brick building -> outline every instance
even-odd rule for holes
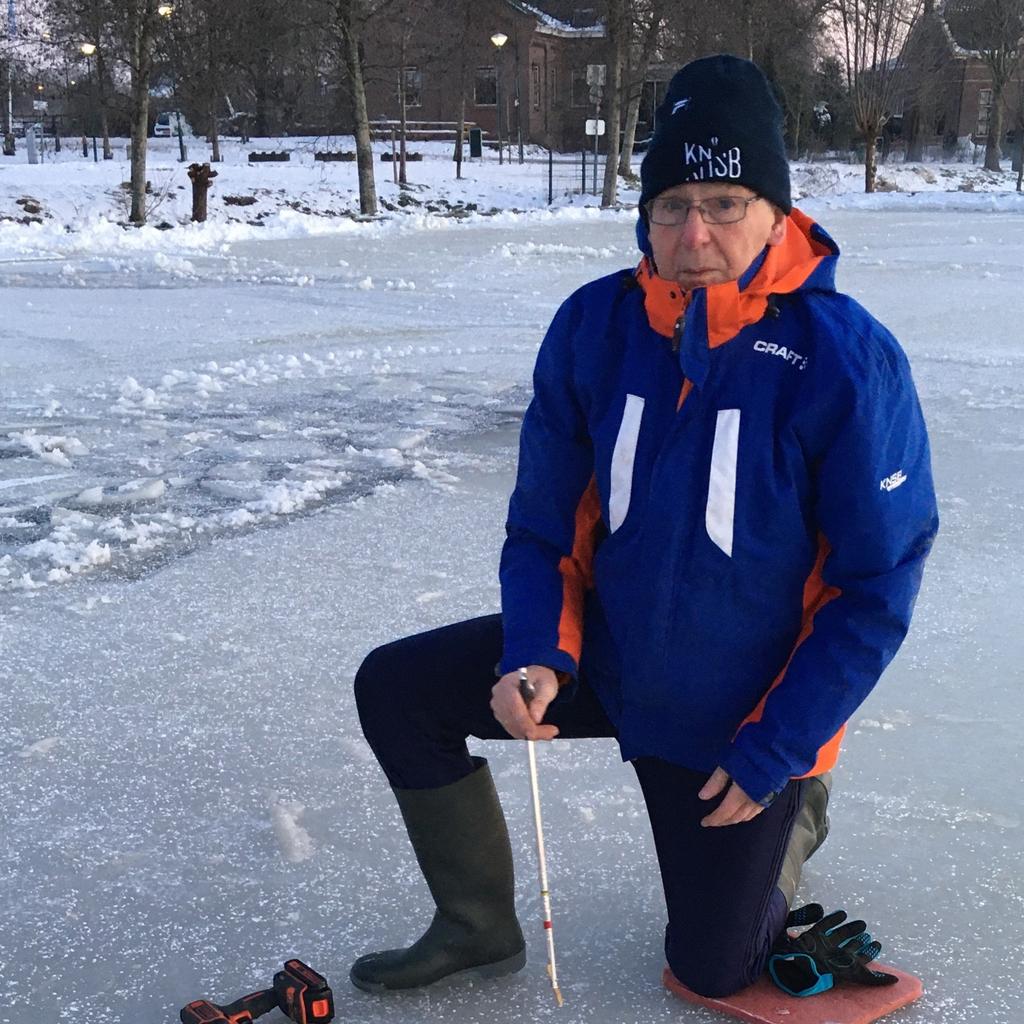
[[[924,145],[942,144],[948,152],[966,140],[981,145],[985,143],[993,110],[994,95],[991,69],[980,52],[985,43],[983,26],[965,16],[962,10],[954,11],[941,2],[926,2],[922,13],[910,35],[904,50],[904,86],[896,109],[903,114],[903,135],[910,146],[915,140]],[[1008,141],[1014,138],[1024,120],[1024,61],[1018,60],[1016,69],[1004,90],[1002,100],[1003,151],[1009,153]],[[1017,52],[1024,52],[1024,39]]]
[[[521,128],[524,143],[537,143],[566,153],[586,146],[585,119],[595,116],[586,79],[588,65],[607,64],[607,36],[595,6],[553,2],[533,4],[511,0],[476,0],[469,17],[460,23],[458,13],[439,0],[423,3],[423,15],[413,23],[377,26],[365,45],[368,108],[371,119],[398,119],[400,75],[404,74],[409,121],[452,122],[458,120],[460,95],[465,95],[465,119],[481,127],[490,139],[500,134],[515,143]],[[653,82],[646,83],[637,138],[648,135],[659,86]],[[507,41],[499,48],[490,40],[500,32]]]

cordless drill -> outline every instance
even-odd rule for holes
[[[285,963],[283,969],[275,974],[273,988],[252,993],[224,1006],[202,999],[191,1002],[180,1011],[181,1024],[251,1024],[256,1018],[278,1008],[296,1024],[326,1024],[334,1018],[333,996],[326,979],[300,960],[292,959]]]

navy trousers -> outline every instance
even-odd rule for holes
[[[649,756],[632,761],[644,796],[658,856],[668,916],[664,950],[673,973],[686,986],[707,997],[723,997],[752,983],[764,970],[772,944],[784,926],[787,906],[777,884],[789,837],[802,800],[803,782],[792,780],[768,808],[748,823],[705,829],[699,823],[716,804],[696,797],[708,775]],[[501,616],[492,614],[430,631],[377,648],[364,661],[354,682],[362,731],[394,788],[435,788],[455,782],[476,770],[465,743],[468,735],[484,740],[510,738],[488,707],[502,645]],[[545,719],[566,738],[615,737],[615,729],[583,677],[572,699],[556,698]]]

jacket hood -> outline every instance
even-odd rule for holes
[[[672,338],[685,311],[684,327],[680,339],[680,358],[687,377],[700,387],[707,374],[707,351],[729,341],[743,328],[761,320],[767,311],[772,296],[807,291],[835,291],[835,267],[839,254],[838,246],[820,226],[795,207],[788,216],[785,239],[778,245],[767,246],[740,279],[684,292],[676,283],[660,277],[654,271],[648,244],[635,274],[645,294],[644,304],[650,325],[657,333]]]
[[[739,279],[685,292],[675,282],[662,278],[655,272],[649,242],[641,247],[645,253],[636,270],[637,279],[645,293],[645,307],[652,329],[670,338],[685,309],[688,320],[700,310],[706,319],[708,345],[712,348],[730,339],[743,327],[760,320],[766,312],[770,296],[809,290],[835,291],[835,266],[839,253],[838,246],[825,230],[800,210],[795,209],[788,215],[785,239],[778,245],[767,247]]]

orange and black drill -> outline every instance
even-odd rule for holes
[[[297,1024],[328,1024],[334,1017],[333,995],[326,979],[300,960],[292,959],[284,963],[284,968],[275,974],[273,988],[251,993],[227,1005],[222,1006],[203,999],[193,1001],[180,1010],[181,1024],[249,1024],[257,1018],[277,1008]]]

